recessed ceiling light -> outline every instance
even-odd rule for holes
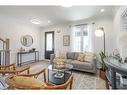
[[[102,9],[101,8],[100,12],[104,12],[106,10]]]
[[[41,23],[40,20],[36,19],[31,19],[30,22],[34,24],[40,24]]]
[[[49,21],[48,19],[48,23],[51,23],[50,19]]]
[[[60,5],[63,7],[69,8],[73,6],[71,5]]]

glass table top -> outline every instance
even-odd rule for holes
[[[61,71],[65,71],[70,70],[73,68],[73,65],[69,64],[67,64],[66,63],[65,68],[61,69],[57,69],[52,66],[54,65],[49,65],[48,69],[51,70],[56,70],[57,72],[57,70]]]
[[[127,71],[127,63],[122,62],[121,64],[116,58],[112,57],[106,57],[104,60],[106,64],[119,69]]]

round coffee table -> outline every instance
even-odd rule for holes
[[[65,68],[59,69],[57,67],[57,69],[52,66],[54,65],[49,65],[48,68],[48,83],[51,84],[58,85],[63,84],[68,80],[72,73],[72,71],[73,65],[69,64],[65,64]]]

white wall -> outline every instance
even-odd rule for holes
[[[127,42],[127,38],[124,38],[126,37],[127,37],[126,34],[127,36],[127,30],[123,29],[122,29],[121,25],[122,26],[121,16],[126,8],[127,8],[127,6],[122,6],[124,7],[120,7],[117,11],[115,15],[113,21],[113,22],[114,27],[113,25],[114,29],[115,36],[114,34],[115,38],[116,48],[118,49],[120,53],[124,60],[124,56],[127,56],[127,53],[126,54],[127,50],[126,48],[127,48],[126,42],[123,41],[122,43],[119,43],[119,40],[118,40],[121,35],[125,35],[121,37],[123,37],[123,38],[120,38],[126,40]],[[124,44],[126,47],[123,48]],[[126,55],[124,55],[125,53]]]
[[[9,38],[10,40],[11,57],[11,63],[16,63],[16,58],[17,60],[16,54],[20,48],[21,47],[26,48],[24,49],[28,50],[32,48],[37,48],[35,49],[40,50],[40,34],[39,29],[38,29],[35,27],[30,26],[23,23],[17,20],[10,17],[4,16],[1,15],[0,18],[0,37],[4,39]],[[31,35],[33,38],[33,42],[32,46],[28,47],[25,47],[21,44],[20,39],[20,38],[25,35]],[[25,60],[28,60],[30,56],[31,55],[27,55],[26,57],[25,55]]]
[[[71,33],[69,26],[71,25],[82,24],[86,23],[88,24],[92,24],[94,22],[95,24],[93,28],[92,34],[93,40],[93,45],[94,49],[93,49],[95,53],[99,53],[102,49],[103,51],[103,38],[99,38],[95,36],[94,32],[96,31],[94,30],[102,26],[104,27],[104,31],[106,32],[106,51],[108,54],[111,53],[114,48],[115,48],[113,42],[114,44],[114,38],[113,23],[113,18],[108,16],[109,17],[101,17],[83,20],[75,22],[74,22],[64,25],[60,24],[62,25],[51,26],[47,27],[41,29],[41,49],[43,53],[44,54],[44,32],[53,31],[55,31],[55,50],[56,52],[54,53],[57,53],[57,50],[59,50],[65,53],[66,52],[71,50],[71,47],[70,46],[68,47],[63,46],[63,35],[70,35]],[[61,33],[57,33],[58,30],[61,30]],[[44,58],[44,55],[43,56],[42,54],[42,58]]]
[[[119,34],[119,33],[124,32],[126,31],[121,31],[121,27],[120,29],[121,23],[121,16],[124,11],[127,7],[123,6],[125,7],[120,7],[117,11],[114,17],[113,21],[113,25],[116,39],[116,44],[117,44],[117,38]],[[116,46],[117,46],[117,45],[116,45]]]
[[[45,44],[45,32],[54,31],[54,46],[55,44],[54,48],[55,52],[57,55],[62,54],[64,54],[68,51],[70,51],[70,47],[68,46],[63,46],[63,35],[70,35],[70,30],[68,25],[55,25],[57,26],[52,26],[46,27],[41,29],[41,51],[42,53],[41,58],[44,59]],[[60,33],[56,32],[59,31],[60,31]]]
[[[106,33],[106,52],[111,53],[116,47],[116,34],[118,30],[119,32],[118,26],[119,28],[119,19],[120,13],[119,15],[118,11],[113,20],[113,17],[108,16],[104,17],[96,17],[83,20],[70,23],[65,24],[61,24],[52,26],[46,27],[39,29],[36,27],[30,26],[23,23],[17,20],[10,17],[2,16],[1,14],[0,19],[0,37],[4,38],[9,38],[10,40],[10,47],[12,56],[11,59],[11,63],[15,63],[16,61],[16,53],[21,46],[27,50],[28,50],[34,47],[38,50],[40,50],[40,55],[41,59],[44,59],[44,53],[45,47],[44,42],[45,38],[44,36],[44,32],[53,31],[55,32],[55,53],[59,54],[60,53],[65,54],[63,53],[67,53],[66,52],[71,50],[71,47],[69,46],[63,46],[63,35],[69,35],[71,34],[69,26],[72,25],[80,24],[85,23],[90,24],[94,22],[95,24],[92,33],[93,39],[93,43],[94,49],[93,49],[95,53],[99,53],[102,49],[103,51],[103,39],[101,38],[96,37],[94,34],[95,30],[100,27],[103,26]],[[22,46],[20,42],[21,35],[22,36],[26,34],[28,34],[32,36],[34,40],[34,42],[32,46],[28,48]],[[57,31],[60,31],[60,33],[57,33]],[[27,56],[26,59],[29,59]]]
[[[106,39],[105,37],[106,45],[105,43],[106,47],[105,50],[106,48],[106,53],[109,54],[113,52],[111,51],[113,51],[115,47],[114,46],[114,36],[113,25],[113,21],[112,17],[102,17],[104,18],[99,18],[95,20],[95,30],[99,27],[103,26],[104,28],[105,35]],[[97,53],[101,51],[102,49],[103,51],[103,46],[104,48],[103,44],[104,46],[103,37],[100,38],[95,36],[95,43],[94,41],[95,47],[95,53]]]

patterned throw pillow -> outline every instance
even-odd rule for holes
[[[83,62],[84,60],[85,54],[81,53],[78,55],[78,59],[76,60]]]
[[[92,62],[94,58],[95,57],[93,53],[89,52],[85,52],[85,54],[84,61],[88,62]]]
[[[54,58],[53,62],[55,63],[60,62],[64,62],[65,58],[64,60],[64,57],[57,57],[55,58]]]

